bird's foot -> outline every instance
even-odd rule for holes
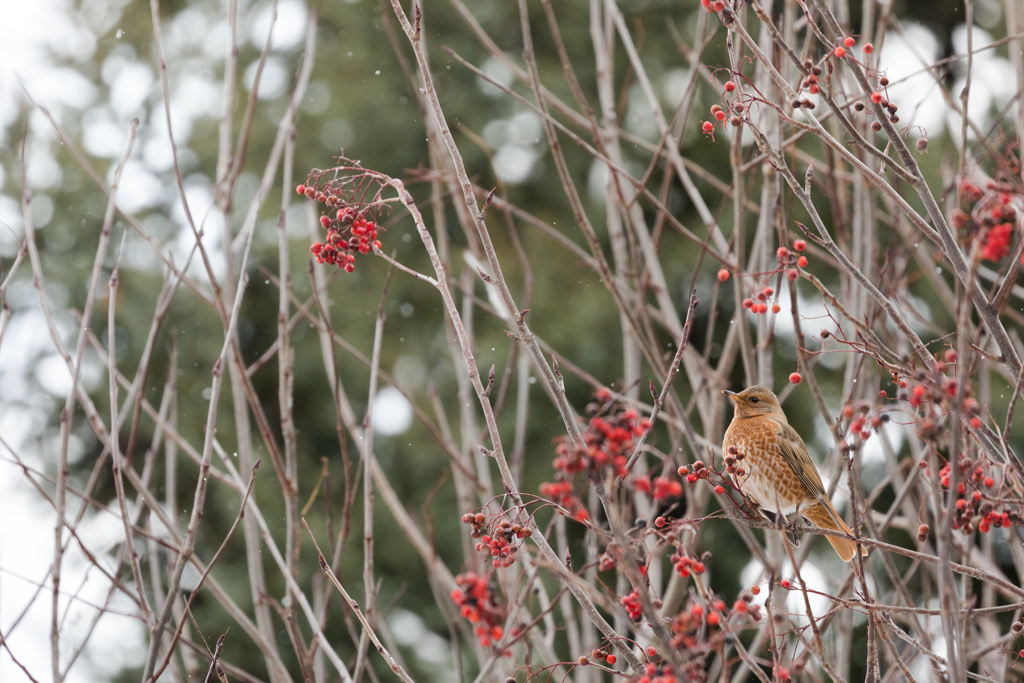
[[[800,547],[801,541],[800,533],[801,533],[802,524],[798,516],[796,516],[791,520],[787,521],[785,529],[786,536],[791,545],[795,548]]]
[[[785,534],[788,541],[792,547],[796,548],[800,547],[801,542],[800,535],[801,524],[798,516],[791,520],[787,519],[785,515],[773,512],[764,508],[759,508],[759,511],[764,518]]]

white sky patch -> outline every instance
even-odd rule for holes
[[[257,96],[258,100],[275,100],[284,94],[289,83],[289,73],[282,60],[276,57],[268,57],[260,77]],[[255,82],[260,60],[256,59],[246,68],[243,80],[248,91],[251,92]]]
[[[45,148],[27,158],[26,178],[28,185],[34,190],[49,190],[59,186],[63,177],[63,173],[61,167],[53,156]]]
[[[510,68],[503,62],[492,55],[483,64],[480,68],[486,74],[499,83],[505,86],[510,86],[513,80],[514,75]],[[485,95],[495,97],[504,96],[504,92],[495,85],[483,78],[477,77],[476,81],[479,91]]]
[[[871,67],[881,67],[892,84],[887,90],[890,100],[899,106],[900,126],[919,125],[937,135],[941,132],[940,127],[948,110],[939,86],[924,67],[939,59],[939,42],[932,32],[919,24],[909,23],[904,25],[905,38],[895,33],[888,34],[882,49],[870,62]]]
[[[794,588],[786,597],[786,608],[798,622],[806,622],[806,608],[801,591],[797,589],[791,562],[786,558],[779,578],[791,578]],[[768,595],[767,582],[762,573],[763,567],[756,560],[751,560],[742,570],[739,583],[744,586],[760,585],[761,589],[760,595],[754,597],[753,603],[764,605]],[[826,573],[815,564],[808,559],[801,567],[800,573],[808,590],[829,593],[835,587],[830,584]],[[831,607],[831,601],[826,597],[809,592],[808,596],[813,614],[818,618]],[[809,543],[812,537],[806,537],[802,540]]]
[[[273,15],[273,9],[271,3],[266,3],[257,13],[250,34],[250,43],[259,50],[263,49],[266,43],[268,32],[273,24],[273,33],[271,46],[272,51],[286,51],[295,48],[303,41],[307,22],[307,9],[304,3],[297,0],[283,0],[277,4],[277,16],[275,21]]]
[[[496,173],[506,184],[518,184],[527,180],[530,176],[539,157],[532,148],[511,144],[500,148],[494,158],[494,165]]]
[[[653,111],[645,94],[639,85],[634,85],[629,94],[624,121],[626,127],[630,132],[647,140],[657,140],[659,136],[659,130],[653,116]]]
[[[128,125],[115,123],[109,109],[102,107],[86,112],[82,120],[82,144],[86,152],[92,156],[110,159],[117,159],[123,154],[128,134]]]
[[[1013,94],[1006,84],[1014,82],[1015,78],[1013,68],[1009,61],[997,55],[994,49],[974,54],[971,69],[971,85],[968,101],[968,113],[970,121],[982,130],[987,130],[996,109],[1008,103]],[[968,51],[968,34],[966,25],[961,25],[954,29],[951,38],[955,54],[966,55]],[[951,90],[957,97],[966,85],[968,59],[961,59],[953,64],[953,71],[958,77]],[[947,129],[952,139],[960,141],[963,122],[961,114],[949,109],[947,113]],[[993,42],[993,36],[982,28],[974,27],[972,34],[973,47],[975,51]],[[968,127],[968,138],[974,140],[978,135]]]
[[[509,143],[511,139],[510,122],[505,119],[495,119],[488,122],[484,127],[482,134],[486,142],[493,148],[497,149]]]
[[[192,176],[185,179],[185,196],[194,225],[201,235],[202,243],[208,254],[215,276],[219,278],[223,276],[224,260],[222,248],[222,240],[224,224],[223,214],[215,206],[213,195],[208,179],[202,176]],[[179,227],[178,237],[170,248],[177,263],[184,263],[195,242],[195,237],[179,196],[176,192],[171,204],[171,218]],[[208,281],[207,272],[201,258],[193,258],[187,273],[203,281]]]
[[[117,204],[122,210],[132,213],[159,205],[163,201],[165,186],[162,181],[147,168],[145,164],[135,159],[130,159],[126,162],[116,197]],[[107,182],[111,183],[116,169],[116,164],[112,164],[109,170]]]
[[[136,61],[124,65],[110,87],[110,99],[111,105],[121,118],[129,118],[138,115],[140,109],[148,97],[154,83],[154,74],[148,65]]]
[[[403,395],[396,389],[392,387],[385,387],[379,391],[373,402],[372,417],[372,427],[375,432],[387,436],[394,436],[405,432],[411,425],[413,418],[413,411],[412,407]]]
[[[411,648],[422,664],[436,672],[441,669],[452,674],[451,652],[446,639],[429,630],[421,618],[410,611],[398,608],[387,618],[396,641],[403,647]],[[435,680],[450,680],[450,678],[438,675]]]
[[[690,70],[686,68],[675,68],[666,72],[662,79],[661,86],[662,96],[663,102],[674,109],[680,102],[686,91],[686,87],[690,77]]]
[[[873,433],[869,439],[863,445],[861,451],[861,458],[865,464],[885,464],[885,454],[882,438],[879,434]],[[894,453],[898,455],[906,439],[905,426],[890,422],[883,424],[881,428],[887,437]],[[905,418],[900,413],[896,413],[897,419]]]
[[[836,587],[830,577],[837,577],[843,575],[827,564],[833,561],[837,566],[842,563],[825,540],[821,540],[822,552],[832,553],[832,557],[820,564],[809,559],[800,566],[800,575],[808,590],[808,598],[814,618],[819,618],[831,608],[831,599],[811,591],[823,593],[833,593]],[[809,624],[803,593],[799,588],[790,560],[786,558],[779,579],[787,578],[791,581],[792,586],[785,598],[785,608],[791,615],[792,620],[799,625]],[[744,566],[740,576],[740,585],[745,586],[758,585],[761,589],[760,594],[752,599],[754,604],[764,605],[768,597],[767,578],[763,573],[763,566],[755,560],[751,560]],[[802,539],[803,543],[818,542],[813,535],[805,535]],[[873,590],[873,580],[868,576],[868,587]],[[854,619],[863,619],[858,614]],[[776,590],[786,590],[776,586]]]
[[[539,144],[542,131],[542,122],[539,116],[530,111],[521,111],[512,116],[509,122],[509,128],[510,138],[513,143],[521,145]]]
[[[164,23],[165,41],[165,54],[173,55],[184,51],[201,48],[204,42],[204,38],[209,22],[204,13],[196,7],[187,7],[175,15],[169,23]]]

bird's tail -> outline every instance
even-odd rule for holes
[[[820,528],[836,531],[851,535],[851,531],[834,510],[830,510],[820,503],[816,503],[805,510],[801,510],[801,514],[810,520]],[[825,537],[844,562],[850,562],[856,554],[857,545],[853,540],[829,536]],[[861,550],[861,555],[867,555],[867,550],[862,545]]]

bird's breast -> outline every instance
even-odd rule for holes
[[[778,426],[770,419],[747,418],[740,420],[733,420],[726,432],[723,442],[723,453],[728,454],[730,447],[734,446],[745,455],[742,463],[747,475],[733,478],[742,491],[762,508],[786,514],[794,512],[797,506],[805,507],[815,499],[781,454],[778,444]]]

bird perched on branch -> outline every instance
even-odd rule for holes
[[[830,503],[818,472],[801,437],[789,423],[774,393],[764,386],[752,386],[740,392],[724,391],[734,402],[735,415],[724,436],[723,453],[730,453],[730,446],[743,453],[749,475],[736,479],[737,486],[763,510],[784,515],[797,512],[819,527],[852,535],[851,531]],[[844,561],[849,562],[856,554],[856,543],[850,539],[826,536],[829,542]],[[861,547],[861,553],[866,555],[866,549]]]

